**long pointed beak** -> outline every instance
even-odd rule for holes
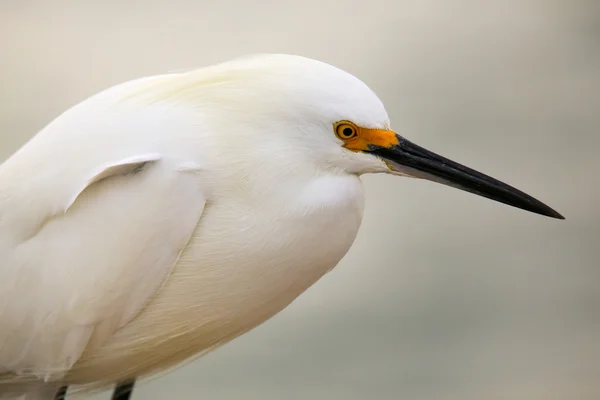
[[[562,215],[543,203],[523,192],[500,181],[427,150],[396,134],[397,144],[388,147],[369,145],[365,151],[387,160],[393,170],[416,177],[426,179],[447,185],[515,207],[535,213],[558,219],[565,219]]]

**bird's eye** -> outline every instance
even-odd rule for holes
[[[357,132],[358,130],[356,126],[348,122],[338,122],[335,127],[335,132],[338,137],[343,140],[349,140],[357,136]]]

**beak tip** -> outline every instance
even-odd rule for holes
[[[553,210],[552,209],[552,213],[549,215],[548,216],[555,219],[563,220],[567,219],[564,216],[557,212]]]
[[[536,210],[530,209],[530,211],[532,211],[541,215],[555,219],[561,220],[565,220],[566,219],[564,216],[553,209],[542,203],[538,203],[542,206]]]

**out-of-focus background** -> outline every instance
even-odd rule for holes
[[[251,53],[275,52],[296,53],[329,62],[360,77],[378,93],[388,108],[395,129],[417,143],[517,186],[565,214],[567,221],[550,220],[429,182],[382,176],[365,176],[368,199],[363,227],[352,250],[338,266],[282,313],[248,334],[173,373],[137,386],[132,399],[536,399],[600,399],[600,2],[596,0],[505,0],[501,1],[425,0],[181,1],[124,1],[4,0],[0,4],[0,160],[7,157],[59,113],[97,91],[132,78],[202,66]]]

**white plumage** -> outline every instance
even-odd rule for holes
[[[349,146],[333,129],[338,121],[350,121],[360,129],[358,140],[382,141],[371,136],[390,131],[387,113],[376,95],[358,79],[327,64],[295,56],[267,55],[242,59],[194,71],[135,80],[106,90],[73,107],[46,127],[0,167],[0,393],[46,399],[60,383],[103,385],[160,371],[231,340],[276,314],[339,262],[350,247],[360,226],[364,200],[360,174],[381,172],[416,175],[416,169],[362,148]]]

